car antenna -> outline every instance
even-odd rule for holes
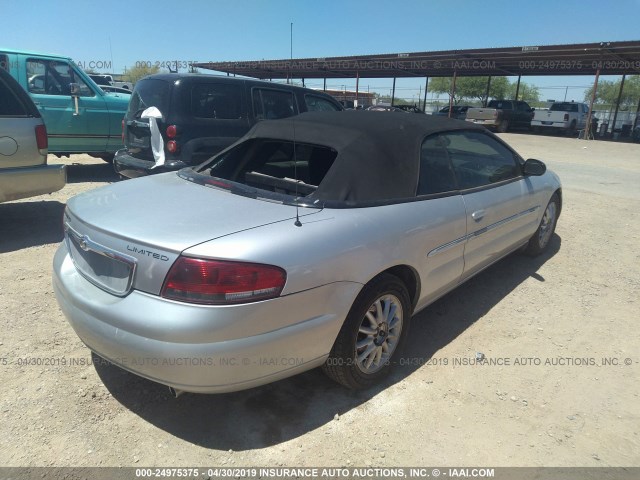
[[[298,187],[297,166],[296,147],[295,124],[295,120],[293,115],[292,117],[293,141],[293,152],[294,170],[295,184],[296,218],[294,225],[301,228],[302,224],[300,221],[299,214],[299,210],[298,199],[299,201],[298,192]]]

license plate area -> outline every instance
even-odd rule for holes
[[[91,240],[88,236],[79,234],[65,223],[65,238],[71,258],[78,272],[89,281],[98,287],[112,294],[119,296],[126,296],[132,288],[137,262],[135,258],[122,254],[97,243]]]

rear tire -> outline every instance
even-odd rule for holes
[[[367,388],[378,382],[388,374],[393,363],[407,338],[411,314],[411,305],[407,289],[403,282],[395,276],[384,273],[377,277],[364,287],[357,297],[337,337],[329,356],[322,369],[331,379],[351,389],[362,389]]]
[[[107,163],[112,164],[115,156],[115,154],[111,153],[107,154],[100,154],[99,157],[100,158]]]
[[[498,126],[497,131],[500,133],[505,133],[508,131],[509,127],[509,121],[507,120],[502,120]]]
[[[527,244],[524,251],[528,256],[537,256],[547,249],[556,227],[558,216],[560,209],[560,203],[558,194],[554,193],[549,202],[546,208],[538,228]]]

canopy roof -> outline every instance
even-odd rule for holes
[[[640,74],[640,41],[624,41],[561,45],[533,46],[457,50],[337,57],[195,63],[195,67],[213,70],[226,73],[264,79],[309,78],[357,78],[430,77],[450,77],[455,73],[459,76],[505,76],[594,75],[599,67],[601,75]]]

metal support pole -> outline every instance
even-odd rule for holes
[[[428,89],[429,77],[426,77],[424,93],[424,96],[422,110],[426,112],[426,104]]]
[[[457,76],[457,70],[454,70],[454,72],[450,93],[449,110],[448,114],[448,118],[451,118],[452,116],[453,105],[453,101],[455,93],[455,89]]]
[[[487,85],[485,93],[485,98],[483,102],[483,107],[486,107],[488,101],[490,88],[492,78],[490,75],[488,78]]]
[[[354,107],[355,109],[358,105],[358,101],[359,85],[359,72],[355,72],[357,73],[356,80],[356,85],[355,98]]]
[[[392,107],[394,103],[395,93],[396,77],[394,77],[393,80],[392,94],[391,99],[391,105]]]
[[[634,131],[638,123],[639,118],[640,114],[640,100],[639,100],[633,125],[632,129],[632,133]]]
[[[518,97],[520,88],[521,76],[518,76],[517,85],[516,89],[515,98],[514,100],[518,101]]]
[[[600,68],[597,68],[592,95],[590,102],[587,123],[585,127],[584,138],[586,141],[589,137],[590,132],[593,113],[593,105],[595,101],[598,83],[599,78],[600,74]]]
[[[306,79],[302,78],[302,83],[303,89],[305,86],[305,80]]]
[[[612,127],[611,136],[613,137],[614,132],[620,103],[625,81],[626,76],[624,73],[622,76],[621,84],[618,97],[617,98],[616,106],[613,120]]]
[[[326,76],[324,79],[323,87],[323,91],[326,91]]]

